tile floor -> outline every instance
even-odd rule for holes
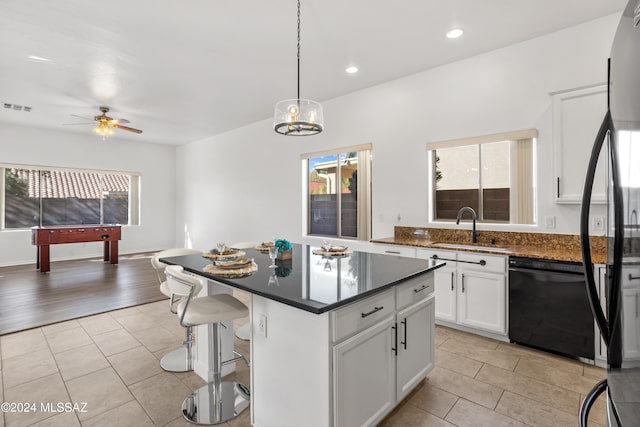
[[[0,418],[0,427],[29,426],[55,427],[86,426],[126,427],[161,426],[175,427],[192,425],[182,419],[180,411],[181,402],[188,393],[205,383],[193,373],[178,374],[163,372],[158,361],[167,351],[180,346],[184,331],[168,311],[166,300],[56,324],[0,337],[0,402],[36,403],[36,411],[28,413],[4,413]],[[436,367],[429,376],[404,402],[380,424],[385,427],[430,426],[576,426],[579,403],[586,392],[604,375],[604,370],[563,358],[441,327],[436,328]],[[45,402],[86,402],[86,411],[57,413],[40,405]],[[233,378],[249,385],[249,369],[240,362]],[[604,404],[598,401],[591,421],[604,426]],[[224,426],[229,427],[249,426],[249,410]],[[238,350],[248,355],[249,343],[236,340]]]

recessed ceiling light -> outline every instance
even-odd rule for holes
[[[450,39],[453,39],[458,38],[463,34],[463,30],[458,28],[450,30],[446,33],[446,37]]]
[[[50,62],[53,60],[46,58],[33,55],[29,55],[28,58],[29,59],[33,61],[42,62]]]
[[[355,66],[349,66],[345,71],[349,74],[354,74],[358,72],[358,68]]]

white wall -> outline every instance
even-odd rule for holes
[[[174,228],[175,220],[175,147],[156,144],[139,143],[132,140],[109,139],[104,142],[89,131],[84,135],[1,124],[0,129],[0,162],[18,164],[137,172],[141,173],[141,226],[123,227],[119,253],[129,253],[173,247],[175,238]],[[0,235],[0,266],[35,262],[36,250],[31,244],[31,230],[1,230]],[[102,243],[80,243],[51,246],[51,260],[82,258],[102,255]]]
[[[556,205],[553,200],[551,137],[551,92],[606,82],[606,62],[619,16],[616,14],[549,35],[383,84],[323,103],[326,129],[322,134],[310,137],[283,137],[272,132],[270,119],[220,135],[179,147],[177,161],[177,189],[180,199],[177,232],[178,243],[189,238],[194,246],[204,249],[214,246],[215,241],[265,240],[275,235],[295,241],[303,240],[301,167],[299,155],[306,152],[370,142],[373,146],[372,234],[374,238],[392,237],[394,225],[427,226],[426,142],[535,128],[539,130],[538,153],[538,226],[508,228],[512,230],[566,233],[578,233],[579,206]],[[544,216],[556,216],[556,229],[544,229]],[[591,212],[604,216],[603,207],[595,207]]]

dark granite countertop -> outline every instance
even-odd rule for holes
[[[232,287],[236,288],[316,314],[320,314],[359,300],[389,288],[411,278],[424,274],[445,264],[440,261],[418,259],[353,251],[347,256],[329,258],[313,254],[314,246],[294,244],[291,260],[278,260],[276,269],[269,269],[270,262],[268,254],[252,249],[244,249],[247,258],[253,258],[258,267],[257,271],[248,277],[234,278],[213,275],[203,270],[212,261],[199,255],[193,255],[164,258],[160,261],[170,264],[181,265],[185,270]]]

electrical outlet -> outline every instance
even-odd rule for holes
[[[598,231],[604,231],[604,225],[605,219],[602,217],[594,217],[593,220],[593,230]]]
[[[258,331],[260,335],[266,338],[267,336],[267,318],[264,314],[259,314],[258,317]]]
[[[555,216],[551,216],[546,216],[545,219],[546,228],[549,229],[554,229],[556,225],[555,222]]]

